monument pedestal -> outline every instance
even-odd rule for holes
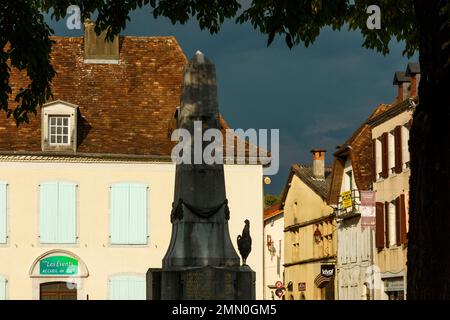
[[[147,299],[156,300],[255,300],[255,273],[247,266],[225,267],[221,267],[205,266],[207,267],[187,268],[175,270],[149,269],[147,273]]]

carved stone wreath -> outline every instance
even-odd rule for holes
[[[206,219],[212,216],[218,212],[225,205],[225,219],[228,220],[230,219],[230,211],[228,205],[228,200],[226,199],[221,203],[219,205],[208,208],[202,208],[196,207],[187,203],[180,198],[175,207],[175,202],[172,203],[171,220],[172,224],[176,220],[182,220],[184,216],[183,209],[183,204],[187,208],[193,213],[197,216],[201,218]]]

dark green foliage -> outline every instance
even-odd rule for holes
[[[267,194],[264,197],[264,207],[267,208],[275,204],[280,202],[281,201],[281,197],[277,195]]]
[[[148,7],[154,18],[167,17],[174,24],[178,23],[183,24],[192,19],[196,20],[201,28],[216,34],[225,20],[233,18],[239,23],[249,23],[257,30],[267,35],[269,46],[276,36],[283,36],[289,48],[301,44],[308,46],[315,41],[324,27],[331,27],[334,31],[346,27],[352,30],[359,29],[364,37],[363,46],[374,49],[384,54],[389,52],[390,39],[405,40],[405,54],[411,56],[417,48],[417,31],[412,0],[254,0],[243,11],[240,1],[234,0],[132,0],[126,1],[94,0],[2,0],[0,6],[0,84],[0,108],[16,119],[17,124],[28,121],[28,112],[36,113],[37,107],[42,105],[51,96],[50,83],[55,73],[48,60],[52,42],[48,38],[53,31],[46,25],[40,12],[50,13],[54,19],[59,20],[65,18],[67,8],[71,5],[77,5],[81,8],[82,21],[97,12],[96,32],[106,31],[110,39],[126,27],[130,12],[138,8]],[[20,70],[26,70],[30,83],[15,98],[17,105],[14,109],[8,106],[8,95],[12,94],[8,81],[10,71],[6,63],[11,58],[11,66]],[[369,15],[366,11],[367,7],[375,4],[381,8],[381,20],[382,28],[378,30],[370,30],[365,26]],[[5,47],[8,42],[12,45],[8,48]]]

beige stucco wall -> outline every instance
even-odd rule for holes
[[[268,300],[272,300],[272,293],[275,300],[281,299],[275,294],[276,289],[273,287],[277,281],[283,282],[284,265],[284,215],[282,213],[264,221],[264,256],[264,299]],[[267,245],[267,235],[270,235],[273,242],[274,249],[272,254]]]
[[[385,179],[381,178],[374,182],[373,188],[376,192],[376,202],[390,202],[394,200],[401,194],[405,194],[406,218],[408,222],[409,218],[409,187],[410,169],[405,167],[401,173],[390,173],[389,177]],[[380,251],[375,250],[375,259],[379,272],[379,277],[403,277],[406,289],[406,277],[407,247],[404,245],[399,246],[395,245]],[[399,125],[405,125],[412,117],[412,111],[404,111],[398,115],[376,126],[372,130],[372,138],[375,139],[379,137],[385,132],[389,132]],[[387,299],[382,287],[377,289],[376,299]],[[409,229],[407,223],[407,230]]]
[[[38,256],[52,249],[62,249],[67,250],[79,256],[88,268],[89,276],[83,280],[82,287],[83,300],[88,294],[90,299],[108,299],[108,277],[120,273],[135,273],[144,275],[149,267],[160,267],[169,242],[171,233],[170,214],[174,188],[175,166],[168,163],[45,163],[22,162],[0,162],[0,181],[8,182],[8,245],[0,247],[0,274],[8,278],[7,293],[9,299],[32,299],[37,297],[34,289],[37,280],[31,279],[29,275],[30,267]],[[251,220],[252,251],[247,262],[256,273],[257,299],[263,298],[263,221],[262,217],[263,207],[262,167],[257,165],[226,165],[225,169],[226,187],[231,215],[230,222],[230,236],[237,251],[236,237],[243,230],[245,218]],[[149,244],[145,246],[135,246],[111,247],[108,242],[109,228],[108,214],[109,198],[109,187],[113,182],[142,182],[149,186]],[[38,188],[39,183],[50,180],[64,180],[78,183],[78,243],[74,245],[47,246],[39,244],[38,237],[38,203],[39,199]]]
[[[314,241],[314,232],[316,229],[316,224],[307,224],[311,221],[329,216],[334,211],[319,195],[308,187],[301,179],[294,175],[291,181],[290,189],[287,194],[284,207],[285,217],[285,227],[306,223],[295,231],[285,231],[285,286],[291,280],[293,284],[293,291],[286,291],[286,295],[285,299],[289,300],[291,297],[296,300],[303,298],[298,288],[298,282],[306,282],[305,299],[320,299],[320,289],[315,286],[314,281],[317,276],[320,272],[320,265],[333,262],[332,256],[336,255],[336,249],[337,245],[335,233],[335,225],[330,225],[330,230],[320,230],[324,234],[333,234],[332,242],[328,246],[328,250],[322,251],[322,245],[317,245]],[[304,263],[305,260],[314,259],[318,259],[323,257],[323,261],[313,261]],[[287,265],[297,262],[302,262],[301,264]],[[299,243],[297,248],[294,247],[293,243]]]

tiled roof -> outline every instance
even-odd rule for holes
[[[300,165],[295,163],[292,167],[296,175],[306,184],[314,191],[318,194],[323,198],[327,198],[331,177],[331,172],[332,172],[331,168],[327,167],[325,169],[325,179],[316,179],[313,174],[313,171],[311,166]]]
[[[411,62],[407,64],[406,75],[411,76],[409,75],[418,74],[420,73],[420,64],[417,62]]]
[[[175,37],[120,37],[120,59],[118,64],[86,64],[83,59],[84,45],[82,37],[52,37],[55,42],[51,56],[57,74],[52,82],[53,100],[62,100],[79,106],[78,125],[78,142],[77,153],[125,154],[163,156],[169,155],[173,144],[168,133],[170,129],[169,123],[180,101],[182,74],[187,60]],[[32,114],[29,123],[17,127],[12,119],[7,119],[3,111],[0,115],[0,151],[19,151],[36,152],[41,151],[41,130],[40,111],[35,118]],[[15,69],[11,69],[10,83],[14,91],[10,96],[10,108],[14,108],[16,104],[13,100],[19,88],[27,84],[27,79]]]
[[[284,205],[291,183],[293,176],[295,175],[305,183],[309,188],[320,196],[324,199],[327,199],[329,187],[330,186],[332,169],[328,167],[325,167],[325,179],[316,179],[313,174],[311,166],[307,166],[298,164],[292,164],[288,178],[281,197],[281,201],[282,205]]]
[[[411,82],[411,77],[406,75],[405,72],[400,71],[396,71],[398,72],[395,72],[393,83],[395,85],[397,85],[404,82]]]
[[[281,203],[277,203],[273,205],[264,209],[264,220],[266,220],[273,217],[283,213],[283,209],[282,208]]]
[[[392,108],[394,105],[384,104],[380,104],[372,113],[352,135],[334,154],[333,168],[332,173],[329,191],[327,196],[329,204],[335,204],[340,193],[345,162],[347,158],[351,159],[353,173],[356,185],[359,190],[369,190],[372,182],[372,165],[373,161],[372,150],[372,143],[371,128],[368,122]]]

